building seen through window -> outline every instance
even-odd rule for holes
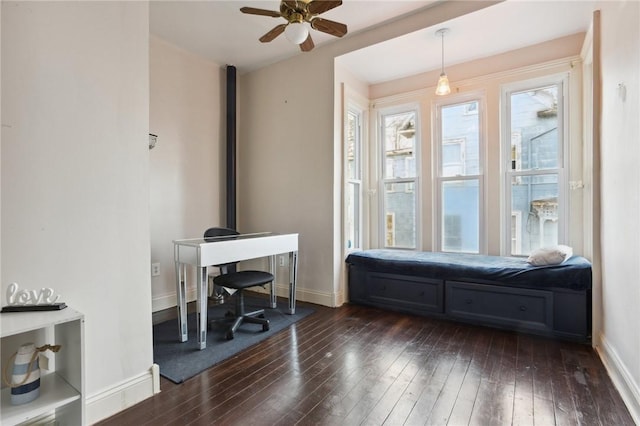
[[[391,114],[383,114],[382,123],[384,155],[383,177],[384,241],[385,247],[410,248],[416,248],[416,209],[417,200],[415,191],[417,176],[416,151],[416,122],[417,114],[415,110],[410,110]]]
[[[558,244],[559,236],[559,171],[562,166],[561,161],[562,139],[559,130],[559,84],[509,94],[509,102],[511,145],[510,196],[512,215],[521,218],[512,225],[511,255],[525,255],[540,247]]]
[[[480,253],[480,214],[483,202],[480,198],[481,194],[481,143],[482,136],[479,117],[479,101],[473,100],[460,103],[438,105],[436,115],[439,127],[437,151],[437,191],[440,195],[436,201],[436,207],[439,219],[439,237],[438,249],[442,251],[457,252]]]

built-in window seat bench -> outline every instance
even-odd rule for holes
[[[375,249],[353,252],[347,256],[349,296],[350,302],[408,313],[496,327],[586,343],[591,342],[591,304],[592,274],[591,263],[583,257],[573,256],[559,265],[531,266],[525,258],[475,255],[471,254],[420,252],[401,250]]]

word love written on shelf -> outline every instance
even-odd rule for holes
[[[9,285],[7,289],[6,296],[7,303],[12,306],[28,305],[52,304],[58,301],[61,295],[55,295],[55,291],[51,288],[41,288],[39,291],[35,290],[19,289],[19,285],[14,282]]]

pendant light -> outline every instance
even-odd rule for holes
[[[443,28],[436,31],[436,35],[441,36],[442,42],[442,58],[441,73],[437,85],[436,89],[435,94],[440,96],[450,94],[450,89],[449,82],[446,74],[444,71],[444,35],[450,30],[447,28]]]

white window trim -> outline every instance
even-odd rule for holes
[[[558,244],[567,244],[569,236],[568,216],[569,208],[568,192],[569,148],[570,134],[569,99],[570,77],[568,72],[561,73],[502,85],[501,90],[500,115],[501,119],[501,174],[502,178],[501,199],[503,206],[501,216],[501,231],[502,235],[500,247],[501,255],[506,256],[510,255],[511,247],[510,226],[511,208],[511,176],[527,176],[541,174],[558,174],[558,216],[559,220],[558,231]],[[528,170],[524,172],[520,170],[511,171],[511,146],[505,141],[511,141],[511,135],[510,94],[549,85],[560,85],[559,96],[562,107],[558,112],[558,126],[561,126],[562,143],[558,169]]]
[[[357,186],[358,190],[356,194],[357,215],[354,219],[356,230],[355,239],[351,248],[346,246],[346,238],[349,232],[348,227],[348,222],[344,220],[344,233],[343,244],[347,253],[351,251],[361,249],[363,240],[362,238],[363,232],[363,191],[363,159],[362,152],[364,143],[362,137],[364,129],[364,111],[349,101],[345,116],[345,136],[347,131],[348,115],[351,113],[357,117],[357,124],[359,128],[356,132],[355,167],[355,178],[350,178],[347,174],[347,169],[345,166],[345,191],[344,216],[348,216],[348,211],[346,202],[349,191],[351,185]],[[345,142],[344,147],[345,150],[344,155],[345,161],[348,157],[348,146]]]
[[[342,146],[343,152],[342,156],[343,168],[342,222],[342,233],[341,244],[343,248],[345,257],[350,252],[354,250],[368,248],[369,234],[368,230],[369,214],[369,208],[368,197],[364,196],[367,187],[368,165],[368,146],[369,112],[369,101],[345,85],[344,87],[343,108],[343,142]],[[347,175],[346,161],[347,157],[347,149],[346,136],[349,111],[357,113],[360,117],[360,125],[359,170],[360,179],[351,180]],[[357,219],[359,222],[359,241],[350,249],[346,247],[346,237],[348,233],[346,217],[348,213],[346,199],[348,192],[350,182],[358,181],[360,188],[358,200],[360,206]]]
[[[487,206],[485,190],[487,177],[485,172],[487,143],[486,138],[486,95],[484,91],[475,91],[461,95],[448,97],[441,100],[435,99],[432,104],[433,137],[432,150],[432,166],[433,174],[432,178],[434,201],[432,205],[433,219],[433,228],[432,233],[434,250],[439,252],[443,251],[442,245],[443,235],[442,228],[444,219],[441,206],[442,200],[442,184],[447,181],[472,180],[479,180],[479,217],[478,254],[486,254],[488,250],[488,244],[486,236],[486,230],[488,226],[486,219],[486,210]],[[472,101],[478,101],[479,140],[479,175],[441,177],[441,154],[442,128],[440,118],[442,107],[463,104]]]

